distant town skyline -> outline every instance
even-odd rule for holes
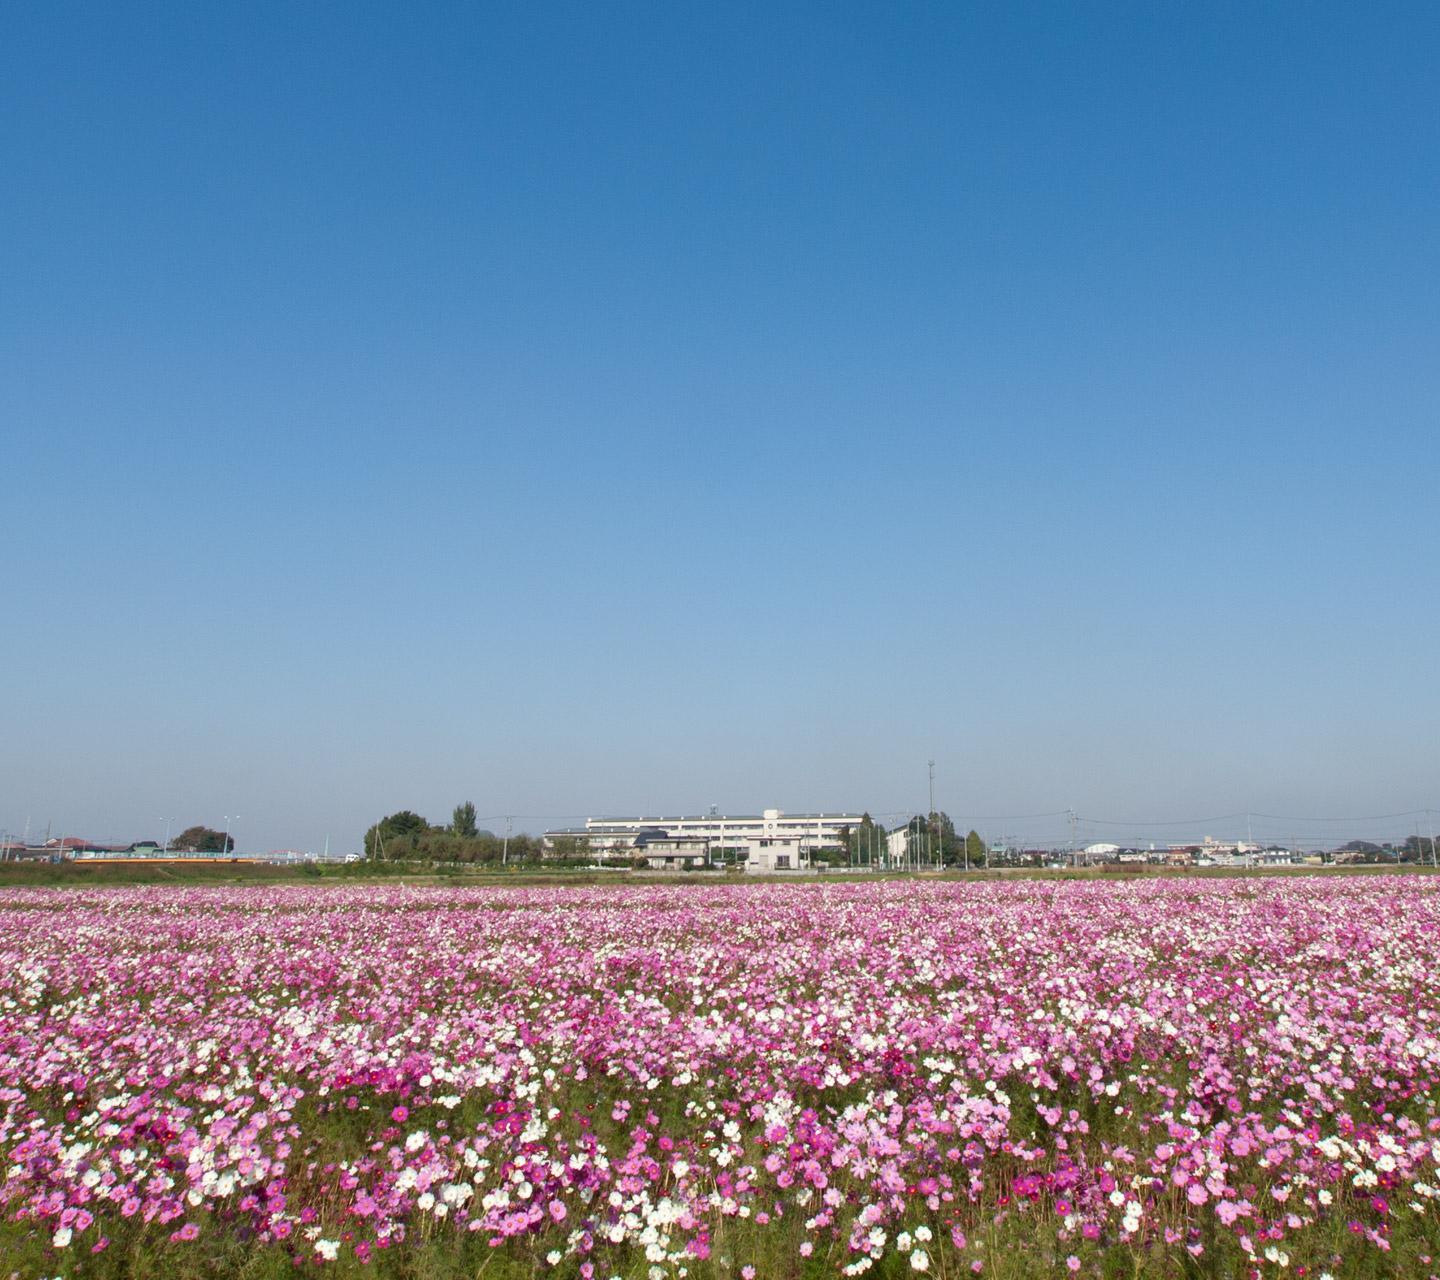
[[[1107,844],[1140,849],[1226,844],[1252,848],[1336,849],[1356,841],[1403,845],[1409,840],[1428,849],[1440,811],[1421,808],[1386,814],[1311,816],[1250,812],[1145,821],[1098,817],[1071,810],[1002,815],[952,813],[936,805],[961,831],[974,827],[988,846],[1082,849]],[[922,806],[909,810],[850,809],[823,811],[739,810],[724,812],[716,811],[611,813],[583,815],[476,815],[477,826],[486,835],[561,835],[668,827],[671,835],[732,822],[731,834],[774,814],[784,820],[782,825],[804,832],[820,818],[829,834],[864,815],[884,829],[896,830],[927,810]],[[0,848],[78,845],[116,849],[143,843],[179,848],[180,828],[168,828],[163,836],[67,831],[48,823],[40,828],[32,822],[17,830],[0,827]],[[274,852],[340,856],[361,851],[328,833],[320,842],[234,843],[241,830],[228,822],[211,829],[218,849],[221,835],[231,836],[237,854],[258,855]],[[446,826],[446,814],[439,810],[420,815],[438,826]],[[187,824],[194,831],[205,824]]]
[[[934,758],[937,805],[953,815],[1077,812],[1140,825],[1243,812],[1352,818],[1440,807],[1437,749],[1440,351],[1440,11],[1430,5],[1175,11],[1099,5],[594,9],[575,5],[215,9],[81,3],[0,14],[0,472],[7,480],[0,571],[0,828],[32,823],[91,838],[163,836],[163,819],[235,828],[243,849],[356,847],[377,817],[402,808],[543,816],[721,808],[924,812]]]

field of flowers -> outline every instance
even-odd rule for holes
[[[0,1276],[275,1276],[314,1266],[349,1275],[555,1275],[558,1280],[763,1280],[783,1276],[1430,1276],[1440,1248],[1440,878],[770,884],[522,889],[231,887],[0,892]]]

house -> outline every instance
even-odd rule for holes
[[[707,839],[681,836],[663,836],[643,835],[636,840],[636,852],[643,855],[650,869],[663,870],[683,870],[708,866],[710,862],[710,843]]]
[[[767,874],[777,872],[791,872],[809,868],[808,852],[803,838],[798,834],[777,832],[773,834],[748,836],[744,840],[746,852],[745,871],[749,874]]]

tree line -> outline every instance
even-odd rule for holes
[[[405,810],[386,816],[367,830],[364,840],[364,854],[368,861],[421,861],[447,863],[498,863],[503,860],[521,862],[535,861],[547,855],[541,838],[520,834],[501,837],[490,831],[477,829],[475,805],[468,801],[455,807],[449,825],[434,825],[413,811]]]
[[[845,859],[852,865],[874,865],[888,859],[888,838],[895,832],[903,831],[907,834],[909,849],[906,857],[949,866],[983,867],[986,862],[986,846],[977,831],[971,829],[963,839],[958,835],[953,820],[942,811],[912,817],[908,822],[888,832],[866,812],[855,827],[841,828]]]
[[[365,859],[380,862],[483,863],[591,860],[596,854],[585,837],[556,837],[548,850],[542,838],[518,833],[506,837],[478,828],[474,803],[468,801],[456,806],[449,824],[437,825],[409,809],[386,816],[367,830],[364,840]],[[894,831],[906,831],[910,847],[909,859],[949,866],[983,867],[986,863],[986,846],[974,828],[960,838],[950,816],[943,812],[915,816]],[[891,833],[865,813],[857,826],[841,828],[841,848],[815,853],[814,860],[839,865],[867,866],[888,863],[888,840]]]

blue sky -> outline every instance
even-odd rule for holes
[[[940,805],[958,816],[1077,811],[1143,823],[1246,811],[1338,817],[1437,806],[1440,329],[1440,11],[1433,6],[779,5],[735,6],[59,5],[7,7],[0,37],[0,463],[8,511],[0,556],[0,822],[127,839],[238,812],[242,848],[352,846],[377,815],[410,806],[439,821],[458,800],[536,820],[603,812],[924,807],[932,757]]]

